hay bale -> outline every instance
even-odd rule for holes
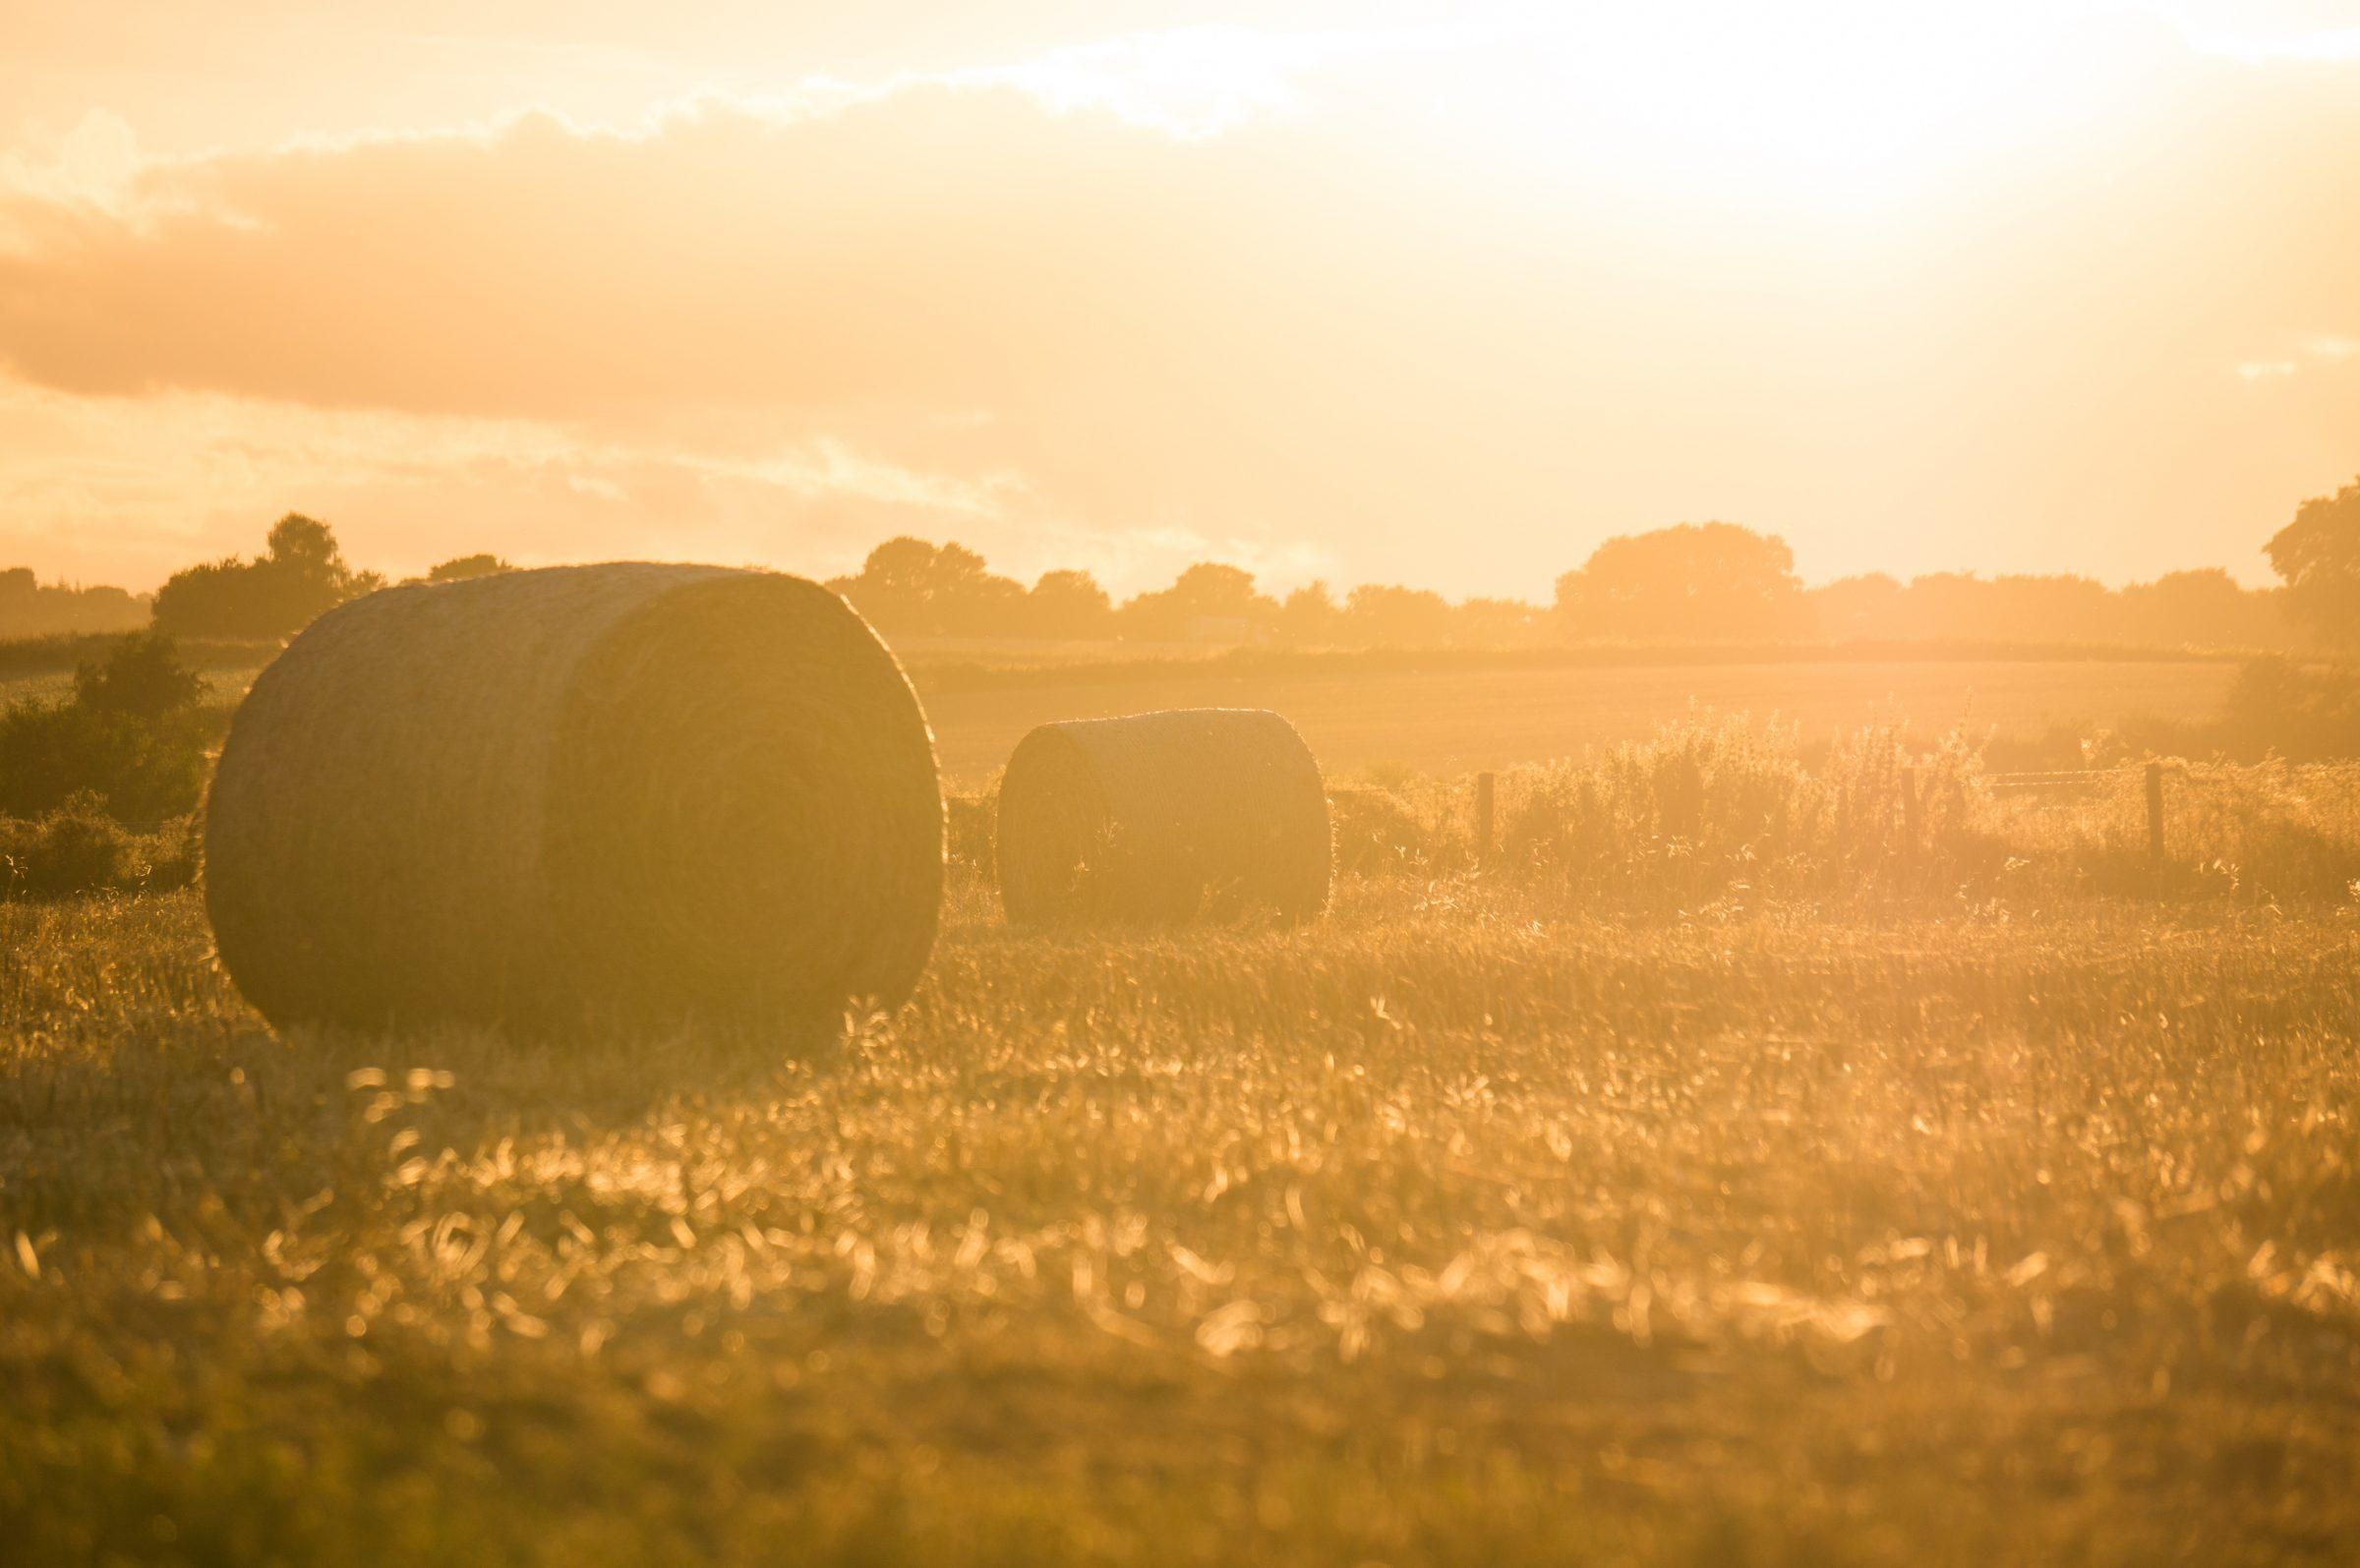
[[[1253,710],[1189,710],[1040,726],[1026,736],[1011,757],[999,789],[996,845],[1002,899],[1009,918],[1020,923],[1109,921],[1169,922],[1259,907],[1296,918],[1319,912],[1328,900],[1331,858],[1328,806],[1317,762],[1295,728],[1277,714]]]
[[[854,998],[896,1004],[913,989],[935,938],[943,877],[943,808],[929,729],[907,678],[867,625],[835,594],[797,577],[708,567],[621,562],[389,589],[333,610],[297,638],[258,679],[230,728],[209,797],[206,832],[206,900],[221,959],[245,996],[271,1021],[360,1024],[454,1019],[545,1027],[605,1018],[648,1022],[721,1016],[802,1022],[828,1017]]]

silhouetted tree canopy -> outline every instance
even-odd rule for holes
[[[1434,591],[1393,584],[1359,585],[1339,600],[1327,582],[1309,583],[1274,601],[1244,568],[1210,561],[1188,566],[1171,585],[1117,604],[1087,570],[1047,570],[1028,589],[965,546],[902,536],[878,544],[856,574],[829,583],[887,634],[1223,642],[1276,638],[1296,647],[1509,648],[1559,641],[2074,643],[2272,651],[2298,648],[2291,609],[2329,639],[2360,643],[2360,481],[2331,497],[2308,501],[2268,548],[2288,587],[2248,590],[2219,568],[2176,572],[2117,589],[2074,575],[1929,573],[1905,582],[1880,572],[1801,588],[1786,542],[1725,522],[1686,524],[1606,541],[1581,568],[1559,577],[1553,611],[1508,599],[1472,598],[1454,605]],[[347,567],[326,525],[293,513],[272,528],[263,556],[205,564],[177,574],[155,598],[155,626],[180,636],[283,637],[340,600],[381,585],[379,576]],[[43,587],[27,568],[0,569],[0,637],[138,624],[145,604],[118,589]],[[514,568],[488,551],[443,561],[427,578],[445,583]]]
[[[515,570],[512,564],[495,553],[480,552],[446,560],[431,568],[426,581],[433,583],[446,583],[505,573]]]
[[[1298,646],[1324,646],[1340,642],[1343,636],[1342,613],[1326,582],[1316,581],[1291,592],[1282,603],[1278,622],[1280,635],[1288,642]]]
[[[1555,605],[1565,631],[1576,638],[1622,637],[1716,641],[1778,638],[1803,631],[1800,584],[1786,541],[1724,522],[1706,522],[1609,539],[1581,568],[1558,578]]]
[[[1134,597],[1121,610],[1120,624],[1125,635],[1148,640],[1241,640],[1276,622],[1277,603],[1256,591],[1254,574],[1225,563],[1201,562],[1187,567],[1169,588]]]
[[[2293,521],[2267,543],[2270,561],[2286,584],[2289,610],[2328,641],[2346,647],[2360,647],[2360,479],[2330,497],[2316,497],[2302,503]]]
[[[1042,573],[1028,597],[1026,620],[1032,635],[1065,639],[1103,638],[1111,633],[1114,613],[1110,597],[1088,571],[1065,569]]]
[[[1987,579],[1971,573],[1932,573],[1905,584],[1883,573],[1852,577],[1806,590],[1803,596],[1816,636],[1829,641],[1934,641],[2062,643],[2265,649],[2285,645],[2289,630],[2279,608],[2280,591],[2245,589],[2221,569],[2177,572],[2114,591],[2092,579],[2067,575],[2011,575]]]
[[[123,631],[141,626],[148,617],[148,604],[116,586],[84,587],[40,584],[30,567],[0,569],[0,639]]]
[[[905,635],[1021,635],[1027,593],[1015,580],[990,573],[981,555],[954,542],[936,546],[924,540],[904,536],[886,541],[870,552],[859,574],[830,582],[879,630]]]
[[[1343,616],[1349,639],[1356,644],[1401,648],[1441,646],[1454,641],[1453,610],[1439,593],[1393,585],[1361,585],[1350,592]]]
[[[250,560],[230,558],[178,572],[156,592],[153,622],[158,629],[179,636],[263,640],[288,636],[336,604],[383,586],[384,579],[374,572],[356,572],[346,564],[328,525],[291,512],[270,528],[265,554]]]

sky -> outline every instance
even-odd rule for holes
[[[1412,4],[1139,0],[600,3],[596,0],[89,0],[0,9],[0,564],[146,590],[190,561],[251,551],[282,511],[328,519],[356,562],[400,574],[484,549],[524,564],[619,557],[707,559],[832,575],[894,533],[963,541],[1017,576],[1079,564],[1123,593],[1160,585],[1192,559],[1235,561],[1273,586],[1383,581],[1536,599],[1609,536],[1715,518],[1784,535],[1808,581],[1866,571],[2072,571],[2118,583],[2205,565],[2267,582],[2262,545],[2301,503],[2360,475],[2360,3],[2061,0]]]

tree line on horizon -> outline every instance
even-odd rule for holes
[[[150,618],[150,601],[117,587],[39,582],[30,567],[0,568],[0,637],[21,638],[127,631],[145,626]]]
[[[2360,644],[2360,479],[2334,495],[2308,500],[2267,547],[2282,586],[2249,590],[2218,568],[2182,571],[2116,589],[2083,576],[1931,573],[1906,581],[1874,573],[1804,586],[1785,540],[1725,522],[1687,523],[1609,540],[1557,581],[1549,605],[1481,596],[1456,602],[1408,585],[1363,584],[1339,596],[1323,581],[1270,595],[1244,568],[1212,561],[1188,565],[1170,585],[1117,602],[1087,570],[1051,569],[1030,584],[993,571],[974,549],[904,536],[877,545],[857,572],[828,581],[887,636],[1270,644],[1309,648],[1520,648],[1581,643],[1823,643],[1934,642],[2191,646],[2267,651]],[[328,524],[291,512],[270,529],[261,555],[204,563],[175,574],[147,602],[116,589],[42,587],[25,567],[0,572],[0,639],[152,627],[171,636],[230,640],[283,639],[339,602],[386,585],[384,576],[348,565]],[[451,581],[512,568],[497,555],[482,552],[442,562],[423,580]]]
[[[1578,643],[1751,643],[1955,642],[2179,646],[2290,652],[2313,640],[2332,645],[2360,638],[2360,481],[2334,496],[2309,502],[2268,548],[2283,585],[2250,590],[2219,568],[2181,571],[2117,589],[2082,576],[1933,573],[1907,581],[1875,573],[1805,587],[1784,540],[1724,522],[1684,524],[1608,540],[1580,567],[1558,578],[1550,605],[1485,597],[1453,603],[1433,590],[1366,583],[1339,597],[1321,581],[1278,595],[1263,593],[1245,569],[1210,561],[1188,566],[1171,585],[1117,603],[1087,571],[1051,570],[1031,586],[994,572],[969,548],[902,536],[876,547],[858,572],[829,581],[887,635],[1269,643],[1302,647],[1533,647]]]

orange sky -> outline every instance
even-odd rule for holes
[[[334,521],[355,560],[400,572],[482,548],[527,562],[624,555],[716,558],[835,572],[892,531],[961,539],[1016,573],[1082,563],[1128,591],[1213,556],[1291,582],[1387,580],[1534,597],[1609,534],[1715,516],[1786,534],[1812,580],[1866,569],[2075,570],[2116,581],[2208,563],[2265,580],[2259,546],[2296,506],[2360,473],[2360,4],[1808,4],[1190,6],[1143,0],[822,6],[97,1],[0,12],[0,563],[145,588],[193,558],[253,549],[272,516],[297,507]]]

